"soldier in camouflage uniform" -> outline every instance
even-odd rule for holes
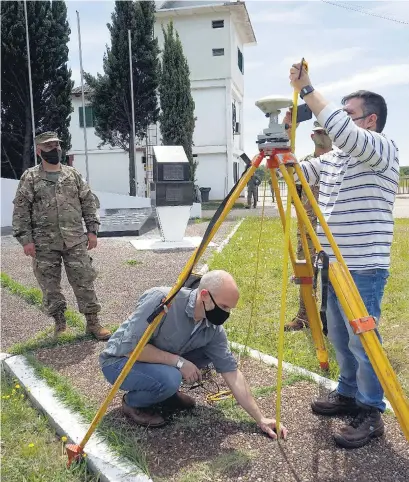
[[[251,205],[251,201],[253,197],[253,207],[255,208],[257,207],[258,197],[258,186],[259,186],[261,182],[259,177],[255,174],[250,178],[250,179],[247,184],[247,191],[248,189],[247,198],[247,204],[246,209],[250,209]]]
[[[332,142],[324,129],[315,121],[311,137],[315,145],[314,153],[300,159],[300,162],[318,157],[332,150]],[[302,330],[304,327],[308,328],[309,324],[306,310],[300,289],[299,300],[299,309],[297,315],[292,321],[285,325],[285,330],[288,331]],[[308,200],[306,195],[302,190],[301,186],[297,184],[297,190],[306,212],[315,231],[317,226],[317,218]],[[297,229],[297,259],[306,259],[302,247],[300,232]],[[311,240],[307,232],[306,235],[309,251],[312,262],[314,261],[315,251]],[[311,189],[316,200],[318,201],[319,191],[319,186],[311,186]]]
[[[64,314],[67,304],[61,289],[61,265],[63,260],[68,279],[74,291],[80,312],[85,315],[87,324],[86,331],[100,340],[107,340],[112,334],[100,325],[97,315],[101,308],[94,289],[94,281],[97,273],[92,265],[92,260],[87,251],[96,247],[99,222],[97,211],[96,199],[88,185],[74,168],[61,164],[61,149],[57,134],[53,132],[46,132],[36,137],[36,153],[42,161],[38,165],[25,171],[21,178],[14,201],[13,224],[13,234],[23,247],[25,254],[32,257],[34,273],[43,293],[43,306],[46,312],[55,319],[55,335],[57,336],[66,330],[66,322]],[[87,234],[84,232],[83,221],[84,218]]]

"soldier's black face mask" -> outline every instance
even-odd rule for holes
[[[221,325],[229,318],[230,314],[230,313],[224,310],[217,305],[215,301],[210,292],[208,292],[211,299],[214,304],[215,307],[211,310],[206,310],[204,303],[203,304],[206,316],[206,319],[211,323],[217,326]]]
[[[62,151],[57,148],[55,148],[50,151],[47,152],[43,150],[41,150],[41,158],[45,160],[47,162],[54,165],[58,164],[61,160],[61,152]]]

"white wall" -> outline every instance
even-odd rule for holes
[[[119,194],[129,195],[129,157],[127,152],[109,151],[101,151],[88,154],[89,178],[89,183],[92,189]],[[80,171],[84,178],[86,177],[85,154],[75,154],[73,162],[73,166]],[[136,151],[137,163],[141,163],[142,151]],[[140,177],[139,181],[144,187],[144,178]]]
[[[100,202],[100,209],[140,208],[146,207],[150,207],[151,203],[150,199],[138,197],[134,197],[104,192],[97,190],[93,190]],[[14,207],[13,202],[19,181],[9,179],[1,178],[1,226],[3,227],[12,225],[12,216]]]
[[[195,104],[195,116],[197,117],[194,134],[194,146],[217,146],[226,145],[226,96],[224,87],[215,87],[213,88],[203,88],[192,90],[192,94]]]
[[[209,196],[209,200],[220,200],[224,198],[225,188],[226,158],[226,154],[217,153],[219,154],[201,154],[197,156],[198,163],[197,174],[197,178],[199,187],[212,187]],[[232,176],[231,172],[230,176]]]
[[[12,225],[12,215],[14,206],[13,201],[19,181],[10,179],[1,178],[1,226],[3,227]]]
[[[230,19],[228,13],[215,12],[207,14],[201,13],[200,15],[178,16],[172,18],[174,27],[177,31],[182,42],[184,53],[188,61],[191,74],[191,80],[200,80],[230,77]],[[161,23],[165,28],[170,18],[157,18],[155,25],[154,34],[158,37],[160,49],[163,47],[163,36],[161,28]],[[216,29],[212,28],[212,20],[224,20],[224,28]],[[224,56],[214,57],[211,51],[215,48],[225,48]]]

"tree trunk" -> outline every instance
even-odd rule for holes
[[[135,167],[135,150],[132,136],[130,133],[129,140],[129,180],[130,192],[130,196],[136,196]]]
[[[31,110],[30,105],[26,106],[25,125],[24,143],[23,150],[22,166],[22,170],[21,175],[32,165],[31,158],[32,153],[31,149],[32,143],[32,135],[31,114]]]

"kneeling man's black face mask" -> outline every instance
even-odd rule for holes
[[[206,310],[204,303],[203,304],[205,310],[206,318],[209,322],[217,326],[219,326],[223,324],[229,317],[230,313],[224,310],[217,305],[213,297],[210,292],[208,292],[211,299],[215,306],[212,310]]]

